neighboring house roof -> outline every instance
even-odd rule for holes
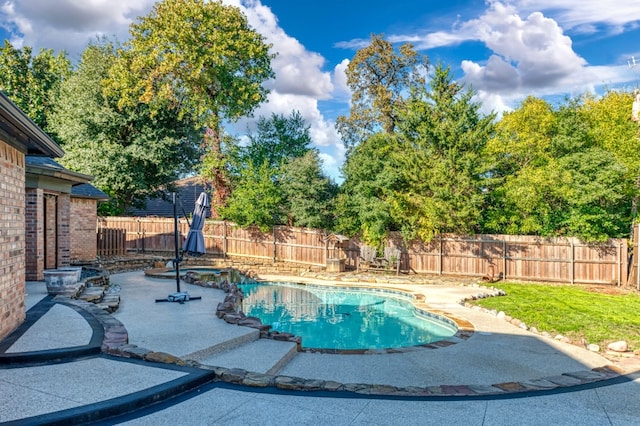
[[[196,176],[178,180],[174,182],[176,188],[177,212],[178,216],[187,216],[193,213],[196,201],[201,192],[206,191],[206,189],[202,182],[201,178]],[[173,217],[173,210],[172,193],[167,191],[164,194],[165,199],[159,198],[149,199],[146,204],[146,208],[142,209],[131,209],[130,213],[134,216],[148,216]],[[208,209],[206,217],[210,217],[211,213]]]
[[[62,157],[65,151],[59,146],[22,111],[0,90],[0,138],[26,154],[44,154],[53,157]]]
[[[110,199],[108,195],[99,189],[88,183],[76,185],[71,188],[71,195],[73,198],[77,198],[94,199],[98,201],[106,201]]]

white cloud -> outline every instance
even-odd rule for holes
[[[556,0],[520,0],[516,2],[519,9],[526,13],[533,10],[553,10],[556,21],[564,28],[569,29],[581,27],[585,25],[590,26],[594,23],[601,23],[614,27],[626,26],[636,21],[640,20],[640,8],[637,0],[610,0],[605,3],[600,0],[564,0],[560,2]]]
[[[523,20],[512,6],[508,6],[495,2],[485,14],[478,19],[467,22],[463,26],[475,29],[479,39],[494,52],[485,65],[471,67],[468,61],[463,63],[463,70],[467,73],[465,77],[477,90],[498,91],[525,90],[534,90],[542,87],[555,86],[567,76],[580,72],[587,62],[573,51],[571,39],[566,36],[554,20],[547,18],[540,12],[534,12]]]
[[[326,60],[320,54],[308,51],[299,41],[287,35],[278,25],[277,20],[269,8],[257,1],[247,2],[242,8],[247,17],[249,24],[264,36],[267,42],[273,45],[272,51],[278,54],[271,64],[277,78],[268,85],[271,89],[283,93],[310,96],[316,99],[329,99],[333,89],[330,74],[321,70]]]
[[[55,51],[66,50],[74,58],[79,56],[89,42],[99,36],[114,36],[121,40],[127,39],[129,24],[135,20],[137,16],[147,14],[155,0],[55,0],[12,0],[4,3],[0,11],[0,24],[11,34],[11,41],[16,47],[31,46],[36,51],[42,48],[49,48]]]
[[[347,78],[346,71],[348,66],[350,62],[348,59],[345,59],[335,66],[334,71],[333,77],[334,87],[334,97],[340,98],[345,96],[349,98],[351,97],[351,91],[347,83]]]
[[[333,122],[325,118],[318,107],[318,101],[331,99],[336,89],[333,83],[338,84],[337,93],[343,89],[339,71],[334,71],[333,82],[331,73],[322,70],[325,60],[319,53],[309,51],[297,40],[286,34],[278,24],[277,19],[270,9],[257,0],[246,1],[240,6],[247,17],[249,24],[262,34],[267,42],[273,44],[272,51],[277,54],[271,65],[277,77],[266,85],[271,90],[267,103],[261,105],[253,116],[257,117],[261,116],[270,117],[272,113],[288,116],[294,110],[299,112],[310,127],[310,135],[315,146],[320,149],[323,156],[325,173],[334,178],[338,176],[338,168],[333,165],[342,163],[343,158],[334,157],[341,143]],[[243,120],[244,128],[252,128],[256,119]],[[239,0],[230,3],[239,4]]]
[[[487,112],[493,110],[499,113],[507,110],[528,95],[541,96],[564,94],[576,94],[594,90],[597,86],[624,83],[630,80],[629,70],[622,66],[603,67],[589,66],[585,60],[574,51],[571,38],[565,33],[565,29],[571,29],[576,33],[595,32],[599,24],[610,26],[610,33],[623,26],[636,25],[640,15],[636,0],[618,0],[605,8],[600,1],[582,0],[566,0],[560,3],[554,0],[524,0],[511,2],[490,0],[486,11],[478,18],[455,24],[450,31],[436,31],[412,40],[410,36],[396,36],[397,40],[412,41],[418,48],[456,45],[466,41],[480,41],[492,52],[485,62],[463,60],[460,67],[464,73],[463,81],[472,85]],[[545,15],[542,10],[553,14],[553,18]]]

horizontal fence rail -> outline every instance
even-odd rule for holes
[[[626,239],[615,239],[599,244],[586,244],[574,238],[545,238],[529,236],[495,235],[484,234],[471,236],[441,235],[428,242],[414,241],[405,244],[399,234],[391,234],[384,252],[398,253],[399,269],[406,272],[483,277],[489,281],[500,279],[606,285],[627,285],[629,252]],[[233,256],[324,267],[329,260],[344,259],[348,266],[357,267],[363,259],[363,253],[372,250],[355,237],[335,245],[325,230],[277,226],[269,232],[262,232],[257,227],[241,228],[227,221],[207,220],[203,228],[203,234],[208,255]],[[103,217],[98,219],[98,256],[121,255],[127,253],[174,253],[174,218]],[[190,226],[184,217],[178,220],[179,244],[183,243]]]

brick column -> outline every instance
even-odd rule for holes
[[[58,212],[57,202],[58,198],[57,195],[45,192],[43,201],[44,209],[43,223],[44,229],[44,269],[54,269],[58,267],[58,256],[57,251],[58,243],[57,239],[58,227],[57,210]]]
[[[57,217],[58,221],[57,226],[57,242],[58,246],[57,257],[57,261],[58,267],[70,266],[70,245],[71,241],[70,234],[71,199],[70,194],[58,194],[57,211]]]
[[[40,281],[44,279],[43,272],[45,268],[44,256],[45,252],[44,223],[44,195],[42,189],[27,189],[26,194],[26,208],[25,212],[26,234],[25,244],[26,250],[26,280],[33,281]]]

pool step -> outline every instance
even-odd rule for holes
[[[229,350],[198,359],[202,365],[230,368],[240,368],[252,372],[267,374],[275,374],[295,356],[297,352],[296,343],[292,342],[277,341],[270,339],[259,339]]]
[[[259,330],[246,327],[239,327],[233,326],[234,333],[227,336],[227,337],[219,339],[218,343],[212,345],[191,353],[181,356],[181,358],[188,360],[194,360],[202,363],[201,360],[214,356],[217,354],[224,353],[235,350],[235,349],[244,345],[258,340],[260,335]],[[218,332],[223,333],[225,329],[223,328],[218,330]],[[243,330],[239,335],[237,330]],[[232,328],[227,328],[228,330]]]

